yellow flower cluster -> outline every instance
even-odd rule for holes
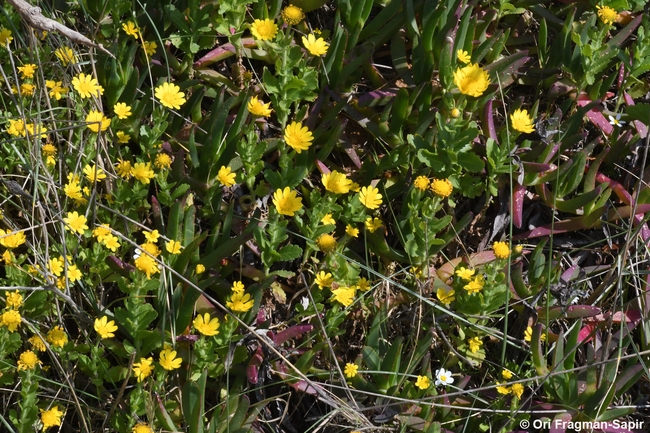
[[[232,287],[232,294],[230,300],[226,302],[226,306],[234,312],[239,312],[243,313],[248,311],[254,306],[254,301],[249,294],[244,292],[245,289],[243,283],[239,282],[235,282]]]
[[[4,246],[5,248],[12,249],[16,248],[22,245],[26,242],[26,237],[24,231],[18,231],[14,232],[9,230],[0,229],[0,245]]]
[[[155,258],[159,256],[161,252],[155,243],[147,242],[140,245],[140,249],[136,249],[134,256],[134,263],[137,269],[145,273],[149,280],[154,274],[159,273],[161,268]]]
[[[515,383],[508,387],[506,382],[497,382],[497,392],[501,394],[506,395],[511,393],[519,399],[520,399],[523,394],[524,390],[524,386],[520,383]],[[507,370],[503,370],[502,375],[503,379],[508,380],[512,378],[512,373]]]

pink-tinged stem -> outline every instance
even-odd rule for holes
[[[517,183],[514,188],[513,195],[512,213],[513,223],[517,228],[521,228],[523,223],[523,205],[526,191],[526,187]]]
[[[596,181],[600,183],[608,183],[609,185],[621,201],[629,206],[634,206],[632,197],[620,183],[609,178],[601,173],[596,173]],[[641,229],[641,236],[644,241],[650,240],[650,230],[644,222]],[[633,225],[636,226],[643,222],[644,214],[640,213],[633,216]]]
[[[586,115],[589,120],[606,134],[609,135],[613,132],[613,127],[601,112],[603,107],[600,104],[587,111]],[[581,93],[578,97],[577,102],[579,106],[583,107],[593,102],[589,98],[586,93]]]
[[[494,122],[494,118],[492,106],[494,101],[490,98],[485,105],[483,113],[484,123],[487,127],[488,137],[492,139],[498,143],[498,138]]]
[[[236,49],[232,43],[227,43],[212,50],[200,59],[194,63],[194,68],[201,68],[230,57],[236,54]],[[245,38],[240,41],[242,45],[247,48],[255,48],[257,45],[253,38]]]

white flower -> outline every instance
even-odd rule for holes
[[[436,379],[435,384],[436,386],[441,385],[445,385],[452,384],[454,381],[451,371],[448,371],[443,368],[441,369],[436,370]]]
[[[142,251],[138,248],[136,248],[134,253],[133,255],[133,259],[135,260],[139,258],[142,253]]]
[[[307,309],[309,306],[309,299],[306,297],[302,297],[301,301],[301,305],[303,308],[303,310],[307,310]]]
[[[622,114],[618,113],[615,118],[611,115],[608,116],[610,121],[610,124],[616,126],[621,126],[625,124],[626,122],[622,120],[619,119],[621,119],[621,115]]]

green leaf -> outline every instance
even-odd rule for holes
[[[468,153],[462,153],[458,154],[458,164],[470,172],[476,173],[481,172],[484,168],[484,162],[479,156],[474,153]]]
[[[286,245],[279,250],[278,253],[281,261],[289,261],[294,260],[298,258],[302,255],[302,248],[296,245]]]

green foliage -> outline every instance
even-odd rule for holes
[[[102,47],[92,47],[68,32],[35,30],[11,4],[0,19],[0,134],[4,144],[0,167],[0,281],[0,384],[8,390],[3,428],[22,432],[44,429],[44,409],[61,408],[60,430],[133,432],[135,428],[187,432],[308,431],[344,425],[359,432],[380,428],[420,432],[511,431],[543,402],[566,410],[557,420],[612,421],[632,413],[619,403],[639,400],[636,383],[645,373],[650,333],[643,301],[649,203],[644,148],[650,123],[647,74],[650,69],[650,19],[642,12],[645,2],[626,0],[566,5],[561,2],[426,0],[298,0],[291,6],[280,1],[154,1],[143,5],[120,0],[34,7]],[[30,350],[39,358],[33,366],[24,363]]]

